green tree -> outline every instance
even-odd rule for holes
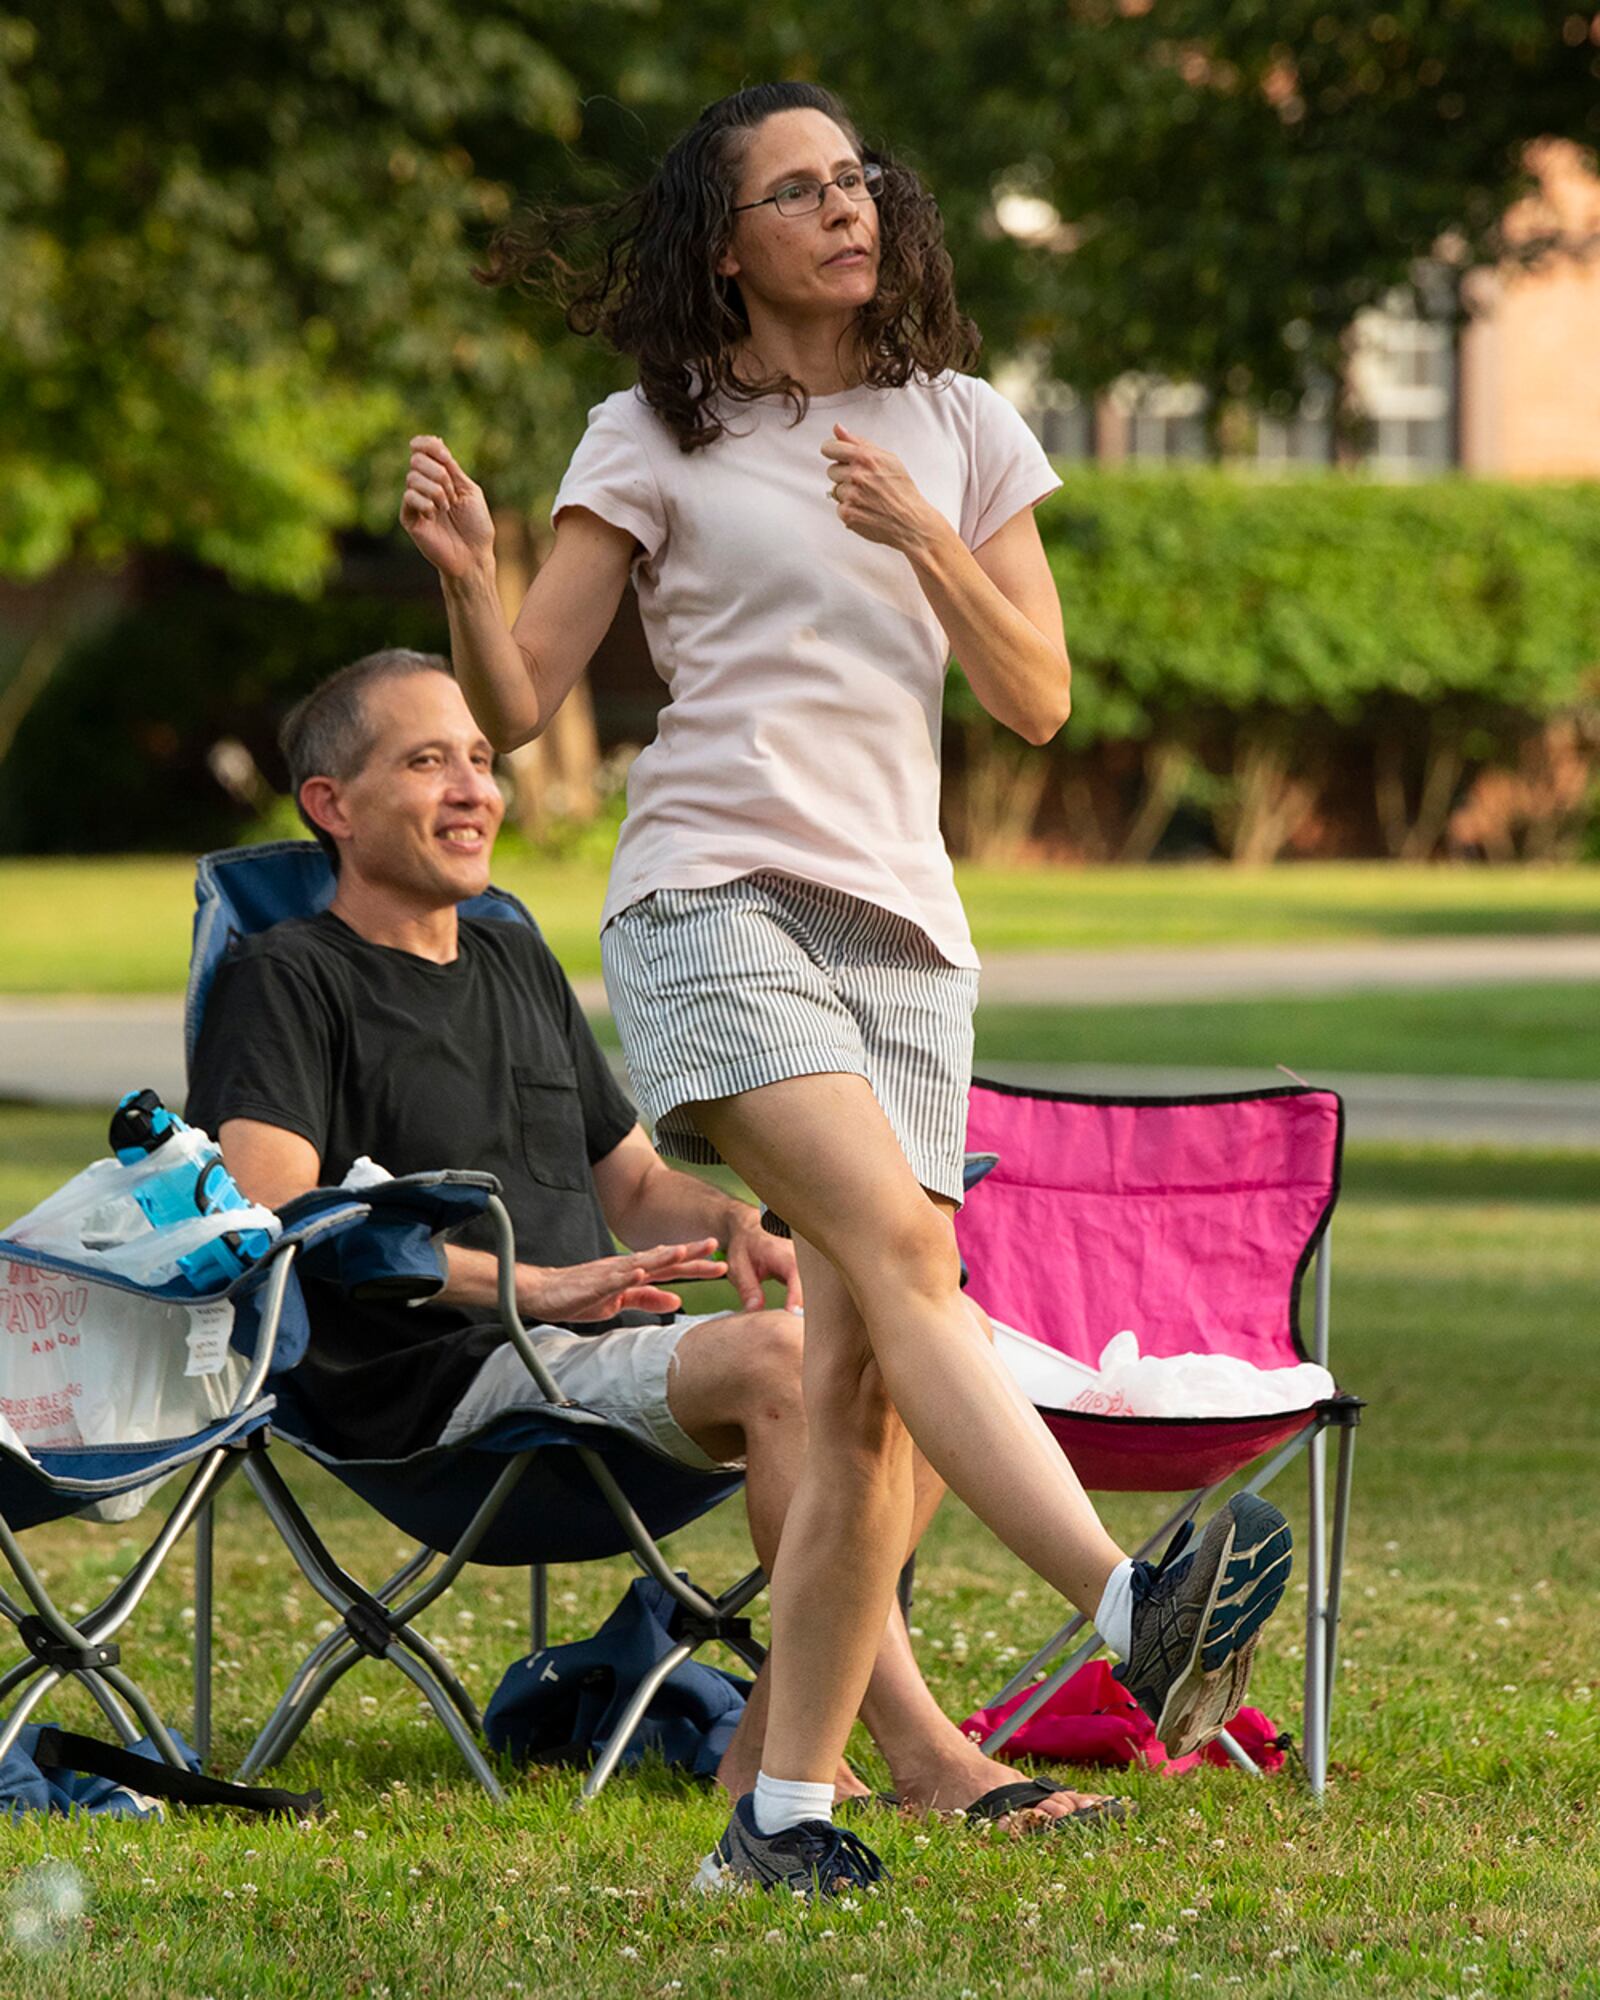
[[[622,71],[615,89],[659,133],[704,100],[763,73],[813,77],[846,95],[871,135],[885,135],[926,172],[945,210],[964,297],[995,352],[1040,342],[1064,378],[1093,389],[1132,369],[1198,380],[1222,394],[1292,395],[1312,372],[1335,371],[1354,314],[1412,280],[1418,263],[1446,245],[1454,277],[1508,254],[1540,256],[1548,243],[1506,244],[1501,226],[1509,205],[1530,187],[1526,148],[1541,137],[1600,144],[1600,13],[1536,0],[1385,0],[1357,6],[1310,0],[997,0],[961,9],[890,0],[871,6],[750,7],[747,0],[702,0],[690,11],[658,3],[650,62]],[[1034,196],[1060,219],[1027,243],[995,228],[996,189]]]
[[[559,195],[635,181],[702,103],[757,76],[812,76],[844,92],[864,123],[923,169],[944,207],[965,299],[996,355],[1033,343],[1085,390],[1132,369],[1196,378],[1225,393],[1284,398],[1335,362],[1348,321],[1446,241],[1457,275],[1502,254],[1501,217],[1525,184],[1530,139],[1600,137],[1598,17],[1529,0],[1388,0],[1388,12],[1294,0],[986,0],[984,5],[698,0],[692,10],[657,0],[0,0],[0,576],[57,579],[31,649],[0,686],[0,755],[50,672],[71,619],[92,596],[79,579],[143,552],[171,550],[215,566],[241,585],[310,593],[328,575],[341,531],[390,523],[410,430],[442,430],[504,508],[530,509],[547,497],[589,405],[622,371],[540,305],[474,287],[469,266],[518,195]],[[996,196],[1009,189],[1061,218],[1031,243],[996,227]]]

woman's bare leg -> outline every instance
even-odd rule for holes
[[[871,1364],[854,1347],[833,1393],[848,1396],[850,1380],[888,1399],[937,1473],[1003,1543],[1080,1610],[1093,1618],[1111,1571],[1123,1560],[1055,1440],[997,1361],[961,1294],[953,1227],[919,1186],[874,1095],[859,1076],[831,1073],[792,1079],[694,1108],[694,1116],[728,1162],[831,1268],[856,1306]],[[807,1533],[834,1516],[816,1503],[801,1519]],[[795,1633],[804,1654],[817,1637],[797,1620]],[[808,1280],[807,1357],[812,1353],[811,1299]],[[878,1568],[894,1569],[893,1555],[879,1559],[872,1572],[874,1592]],[[796,1677],[825,1670],[815,1655]],[[813,1457],[819,1437],[815,1415],[810,1430]],[[818,1557],[820,1574],[834,1559]]]
[[[768,1663],[769,1707],[761,1767],[775,1778],[831,1783],[874,1666],[913,1522],[912,1450],[909,1437],[895,1414],[854,1301],[837,1273],[797,1231],[796,1245],[806,1297],[806,1327],[802,1372],[808,1439],[805,1463],[784,1524],[771,1582],[772,1648]]]

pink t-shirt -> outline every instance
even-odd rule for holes
[[[950,374],[935,382],[814,397],[799,424],[781,398],[732,408],[734,434],[687,455],[636,390],[615,394],[596,407],[555,499],[554,517],[577,505],[634,534],[641,548],[632,571],[652,660],[670,692],[654,741],[636,760],[628,781],[628,813],[615,852],[603,922],[658,888],[710,886],[760,870],[776,870],[876,904],[917,924],[952,964],[978,965],[939,827],[940,715],[950,645],[904,554],[858,537],[838,520],[821,448],[836,423],[898,455],[922,493],[975,549],[1060,483],[1015,409],[982,379]]]

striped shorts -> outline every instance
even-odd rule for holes
[[[859,899],[779,873],[763,872],[704,888],[658,890],[615,916],[601,936],[605,981],[636,1095],[654,1127],[657,1149],[687,1161],[715,1165],[721,1158],[685,1108],[798,1076],[829,1072],[857,1074],[869,1082],[921,1185],[960,1203],[978,972],[951,965],[915,923]],[[789,1233],[770,1213],[764,1223],[775,1233]]]

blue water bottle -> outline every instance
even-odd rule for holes
[[[169,1170],[150,1177],[133,1193],[153,1228],[160,1229],[204,1215],[248,1210],[251,1206],[235,1185],[214,1142],[205,1141],[198,1149],[174,1148]],[[120,1163],[131,1166],[159,1153],[175,1136],[194,1130],[166,1108],[156,1091],[145,1089],[125,1094],[111,1119],[110,1143]],[[177,1261],[179,1270],[197,1292],[215,1291],[228,1285],[268,1249],[272,1237],[263,1229],[228,1230]]]

